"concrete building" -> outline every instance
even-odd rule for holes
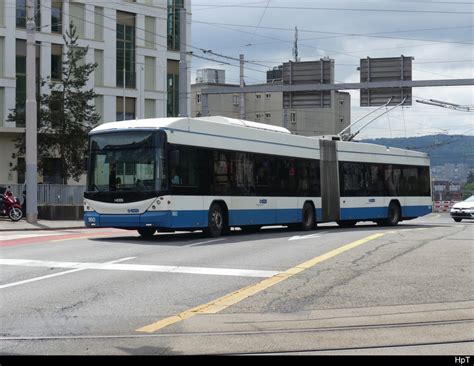
[[[350,124],[350,114],[351,102],[349,93],[336,91],[310,92],[286,93],[281,92],[251,93],[245,93],[245,119],[252,121],[270,124],[287,128],[294,133],[307,136],[336,134]],[[267,72],[267,84],[334,83],[334,61],[329,59],[322,59],[317,61],[305,62],[289,62]],[[233,118],[240,118],[240,93],[232,94],[208,94],[208,115],[220,115]],[[239,85],[225,83],[225,77],[221,76],[217,83],[201,78],[196,80],[196,84],[191,85],[191,117],[203,115],[202,95],[204,89],[215,87],[239,87]],[[206,73],[212,75],[214,74],[207,69]]]
[[[95,62],[99,65],[89,81],[88,87],[93,88],[98,95],[94,103],[103,122],[127,119],[174,116],[179,115],[178,98],[180,47],[180,32],[179,15],[181,7],[187,9],[186,36],[190,41],[191,7],[190,0],[120,0],[108,2],[101,0],[36,0],[37,73],[43,78],[60,78],[64,44],[62,36],[71,20],[76,25],[80,46],[90,47],[85,62]],[[10,169],[18,164],[22,165],[22,157],[15,156],[14,139],[24,133],[24,123],[15,124],[6,120],[12,108],[24,108],[26,95],[26,0],[0,0],[0,183],[23,183],[25,174]],[[56,174],[52,172],[45,177],[39,177],[39,182],[54,183]],[[45,86],[40,92],[49,92]],[[190,77],[190,68],[188,68],[188,80]]]

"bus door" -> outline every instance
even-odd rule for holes
[[[335,221],[340,220],[340,203],[339,180],[337,155],[336,146],[336,141],[320,139],[320,152],[321,156],[320,165],[321,190],[322,208],[322,222]]]

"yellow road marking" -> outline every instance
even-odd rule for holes
[[[189,318],[199,314],[213,314],[222,310],[262,291],[322,262],[370,241],[382,237],[385,233],[377,233],[345,245],[300,264],[283,272],[281,272],[272,277],[261,281],[255,284],[250,285],[205,304],[189,309],[178,314],[161,320],[146,326],[140,328],[136,330],[137,332],[152,333],[168,326]]]

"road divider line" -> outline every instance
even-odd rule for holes
[[[152,333],[171,325],[199,314],[213,314],[221,311],[232,305],[237,303],[287,279],[312,267],[320,263],[375,239],[379,238],[385,235],[384,233],[377,233],[345,245],[309,260],[287,270],[276,274],[272,277],[263,280],[255,284],[250,285],[205,304],[201,305],[166,318],[140,328],[135,330],[138,332]]]
[[[80,267],[72,270],[60,272],[48,275],[33,278],[21,281],[11,283],[2,285],[0,285],[0,289],[2,289],[16,286],[33,282],[60,276],[89,269],[92,267],[83,266],[85,267]],[[108,265],[128,260],[135,258],[136,257],[128,257],[100,264],[101,265]],[[23,261],[23,265],[25,265],[29,262],[34,262],[36,261],[22,260],[15,260],[18,261]],[[15,261],[14,259],[10,261]],[[21,265],[20,263],[16,265]],[[16,262],[19,263],[21,262]],[[52,263],[54,262],[49,262]]]
[[[68,262],[50,261],[23,259],[4,259],[0,258],[0,265],[22,266],[29,267],[64,268],[75,270],[93,269],[104,270],[127,271],[152,272],[170,273],[193,274],[229,276],[253,277],[264,278],[271,277],[278,273],[277,271],[220,268],[191,267],[138,264],[126,263],[128,264],[119,264],[115,262],[105,263],[79,262]]]

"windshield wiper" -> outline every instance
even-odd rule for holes
[[[97,185],[93,183],[92,186],[92,188],[94,188],[99,192],[104,192],[102,191],[101,191]]]

